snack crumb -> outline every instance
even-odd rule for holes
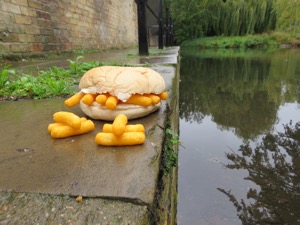
[[[83,199],[82,196],[78,196],[76,199],[76,202],[81,203],[82,203]]]

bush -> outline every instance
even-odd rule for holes
[[[223,37],[213,37],[199,38],[191,41],[187,41],[183,42],[181,46],[184,48],[193,48],[197,47],[202,48],[245,48],[266,47],[278,47],[280,43],[276,41],[273,36],[267,35],[247,35],[249,36],[245,36]]]

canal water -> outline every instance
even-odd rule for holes
[[[300,121],[300,53],[299,49],[261,50],[189,50],[181,49],[180,88],[180,135],[178,197],[178,210],[177,215],[178,225],[246,225],[284,224],[291,225],[300,224],[300,130],[296,123]],[[289,131],[289,138],[285,138],[285,130]]]

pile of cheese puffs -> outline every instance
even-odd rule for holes
[[[105,123],[103,126],[102,132],[97,133],[95,140],[98,145],[111,146],[138,145],[144,143],[146,137],[145,132],[144,126],[142,124],[128,125],[128,120],[125,114],[119,114],[115,119],[112,124]],[[70,112],[61,111],[53,114],[53,118],[54,122],[48,125],[48,131],[52,138],[64,138],[82,134],[87,133],[94,130],[95,128],[93,121],[89,120],[84,117],[80,117],[75,114]]]

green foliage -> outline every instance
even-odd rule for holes
[[[178,135],[170,129],[166,129],[166,137],[164,150],[163,161],[165,174],[166,172],[167,174],[171,172],[173,168],[177,166],[178,156],[178,155],[174,150],[174,146],[176,146],[180,143]]]
[[[270,32],[272,33],[267,33],[256,35],[234,36],[229,37],[225,36],[205,37],[183,42],[181,45],[182,48],[199,48],[203,49],[205,48],[209,49],[218,48],[242,48],[240,49],[249,48],[260,47],[276,48],[283,44],[294,46],[299,46],[300,42],[299,38],[295,37],[293,34],[285,32]]]
[[[92,68],[104,65],[103,63],[97,61],[85,62],[80,62],[81,59],[83,59],[83,56],[78,56],[75,61],[69,59],[68,61],[70,64],[70,69],[69,67],[70,73],[75,74],[85,73],[88,70]]]
[[[300,30],[300,1],[298,0],[277,0],[273,2],[275,2],[275,6],[277,18],[276,29],[278,31],[288,32],[298,36],[299,38]]]
[[[182,43],[182,47],[185,48],[196,48],[194,47],[207,48],[209,49],[214,48],[240,48],[245,49],[243,48],[264,47],[275,47],[279,46],[279,42],[277,42],[273,36],[267,35],[245,35],[247,36],[221,37],[222,36],[200,38],[190,41],[186,41]]]
[[[24,97],[28,97],[37,99],[55,96],[59,95],[70,94],[73,92],[68,82],[63,79],[58,75],[52,77],[50,74],[43,71],[40,75],[36,76],[20,74],[17,75],[15,80],[12,81],[1,89],[0,90],[0,96],[9,96]]]
[[[275,29],[276,21],[276,11],[273,0],[225,0],[227,1],[219,0],[174,0],[168,2],[175,29],[175,37],[178,42],[181,43],[186,40],[190,40],[205,36],[237,36],[261,33],[270,31]]]
[[[88,70],[98,66],[109,65],[121,65],[126,66],[128,65],[115,63],[113,64],[109,64],[96,61],[88,62],[79,62],[83,57],[79,56],[75,61],[68,60],[70,64],[68,69],[63,68],[59,68],[55,66],[51,67],[46,70],[37,71],[39,72],[36,76],[25,74],[15,70],[9,69],[8,70],[9,66],[5,66],[1,71],[0,84],[0,97],[22,97],[38,99],[72,94],[76,92],[76,88],[82,75]],[[14,77],[8,76],[10,75],[14,75]]]
[[[10,79],[9,75],[15,75],[16,71],[12,69],[9,69],[10,65],[6,65],[2,70],[0,74],[0,88],[2,88],[9,83],[11,78]]]

